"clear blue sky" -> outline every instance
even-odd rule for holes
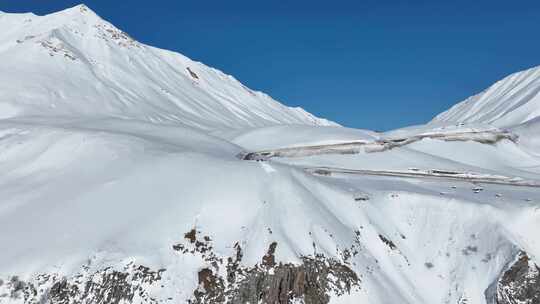
[[[508,74],[540,64],[540,1],[336,1],[299,0],[295,1],[124,1],[86,0],[86,4],[100,15],[142,42],[159,47],[174,50],[234,76],[250,87],[268,93],[287,105],[300,106],[313,113],[352,127],[384,130],[425,122],[455,103],[481,90]],[[0,10],[11,12],[31,11],[38,14],[44,14],[79,4],[81,1],[0,0]]]

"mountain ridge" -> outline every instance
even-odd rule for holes
[[[0,20],[1,27],[13,29],[0,35],[0,52],[7,62],[6,70],[22,76],[2,79],[0,98],[0,109],[12,109],[4,111],[3,118],[21,115],[53,115],[66,116],[82,114],[92,116],[110,116],[184,124],[203,129],[214,129],[218,127],[239,128],[281,124],[338,125],[327,120],[318,118],[298,107],[293,108],[284,106],[266,94],[249,89],[231,76],[174,52],[156,48],[139,43],[127,34],[101,18],[85,5],[79,5],[62,11],[42,16],[6,13]],[[24,82],[17,81],[22,78],[31,78]],[[24,93],[13,89],[17,87],[23,89]],[[33,87],[30,82],[40,84]]]
[[[485,90],[464,100],[456,104],[446,111],[437,115],[431,122],[488,123],[496,126],[507,127],[524,123],[540,116],[540,66],[536,66],[525,70],[513,73],[496,82]]]

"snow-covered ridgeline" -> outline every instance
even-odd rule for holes
[[[137,42],[128,35],[102,19],[83,4],[57,13],[46,15],[0,13],[0,27],[4,29],[0,34],[0,55],[2,59],[2,72],[0,76],[0,118],[41,115],[55,116],[115,117],[189,126],[206,129],[253,127],[280,124],[336,125],[331,122],[314,116],[300,108],[286,107],[263,93],[251,90],[232,77],[177,53],[159,49]]]
[[[497,126],[505,127],[524,123],[540,116],[540,66],[512,74],[497,82],[479,94],[470,97],[435,117],[432,122],[488,123]]]

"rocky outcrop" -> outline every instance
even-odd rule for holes
[[[11,277],[7,283],[0,285],[0,303],[51,304],[94,303],[102,303],[113,304],[139,302],[154,303],[159,302],[148,294],[147,289],[156,282],[161,280],[161,276],[165,269],[154,271],[142,265],[127,264],[122,271],[108,267],[91,273],[88,267],[83,267],[79,273],[72,277],[67,278],[54,274],[41,274],[29,281],[24,281],[15,276]]]
[[[330,302],[331,297],[337,297],[360,290],[361,281],[359,277],[349,266],[348,258],[356,255],[357,250],[355,246],[343,252],[343,256],[337,259],[319,254],[299,257],[299,263],[282,263],[274,256],[279,250],[279,243],[273,242],[269,243],[265,254],[261,254],[259,263],[249,266],[242,263],[244,255],[239,242],[234,245],[234,254],[228,257],[219,256],[214,252],[212,239],[193,229],[184,235],[185,240],[171,247],[179,256],[194,255],[202,259],[203,263],[195,278],[197,286],[188,300],[188,304],[242,304],[247,303],[280,304],[298,303],[311,304],[326,304]],[[118,267],[97,268],[89,264],[82,267],[80,271],[69,277],[52,273],[46,274],[39,274],[27,280],[14,276],[0,279],[0,303],[43,304],[79,304],[100,303],[104,304],[139,303],[158,304],[177,300],[172,294],[167,292],[167,297],[160,297],[160,290],[167,290],[171,280],[163,277],[164,269],[154,270],[148,267],[131,262]],[[517,255],[515,260],[509,263],[485,293],[488,304],[540,304],[540,268],[526,253],[521,251]],[[380,240],[387,245],[391,251],[400,251],[387,236],[379,235]],[[463,298],[457,303],[466,303],[467,299]],[[434,264],[426,263],[426,267],[431,268]]]
[[[321,304],[329,303],[331,295],[339,296],[360,288],[360,280],[355,272],[350,269],[347,265],[335,259],[319,255],[301,257],[301,263],[278,263],[275,258],[275,254],[278,249],[278,243],[272,242],[269,246],[266,254],[261,257],[261,262],[251,267],[242,266],[241,262],[243,255],[241,247],[238,243],[234,246],[236,254],[225,261],[213,254],[211,249],[210,238],[206,236],[199,240],[193,230],[184,235],[189,244],[180,244],[172,247],[184,254],[190,253],[200,255],[210,266],[202,268],[198,273],[199,286],[194,292],[193,297],[189,302],[193,304],[209,304],[230,303],[234,304],[253,303],[284,304],[290,303]],[[227,273],[222,277],[217,274],[221,273]]]
[[[195,255],[202,259],[203,265],[198,271],[196,278],[198,285],[187,302],[193,304],[236,304],[253,303],[286,304],[290,303],[323,304],[329,303],[331,297],[344,295],[360,288],[360,280],[356,273],[348,267],[347,257],[357,253],[354,246],[339,260],[319,254],[311,256],[302,256],[299,263],[283,263],[278,261],[275,255],[279,248],[277,241],[269,244],[265,254],[261,254],[260,262],[252,266],[242,265],[243,253],[239,243],[234,244],[235,253],[229,257],[218,256],[214,251],[212,239],[193,229],[184,235],[184,241],[172,246],[172,250],[180,256],[187,255]],[[117,267],[102,267],[90,262],[73,275],[68,277],[53,273],[43,273],[26,280],[13,276],[0,281],[0,303],[46,304],[95,304],[145,303],[152,304],[174,301],[174,297],[160,298],[160,290],[167,290],[171,279],[163,279],[164,269],[154,270],[148,267],[131,262]]]
[[[498,279],[486,292],[486,297],[489,304],[540,304],[540,267],[531,260],[527,253],[522,251],[518,253],[517,259],[504,270]]]
[[[355,288],[359,288],[359,278],[351,269],[335,260],[321,256],[314,257],[303,257],[300,265],[288,264],[279,264],[271,268],[255,267],[246,270],[241,278],[230,291],[232,298],[231,303],[277,303],[282,304],[291,303],[295,300],[300,300],[306,304],[320,304],[329,303],[331,295],[339,296],[350,292]]]

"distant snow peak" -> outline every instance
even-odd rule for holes
[[[436,116],[431,122],[451,122],[474,123],[488,123],[497,126],[507,127],[521,124],[540,116],[540,65],[530,69],[512,74],[497,82],[479,94],[472,96],[461,102],[455,105],[448,110]]]

